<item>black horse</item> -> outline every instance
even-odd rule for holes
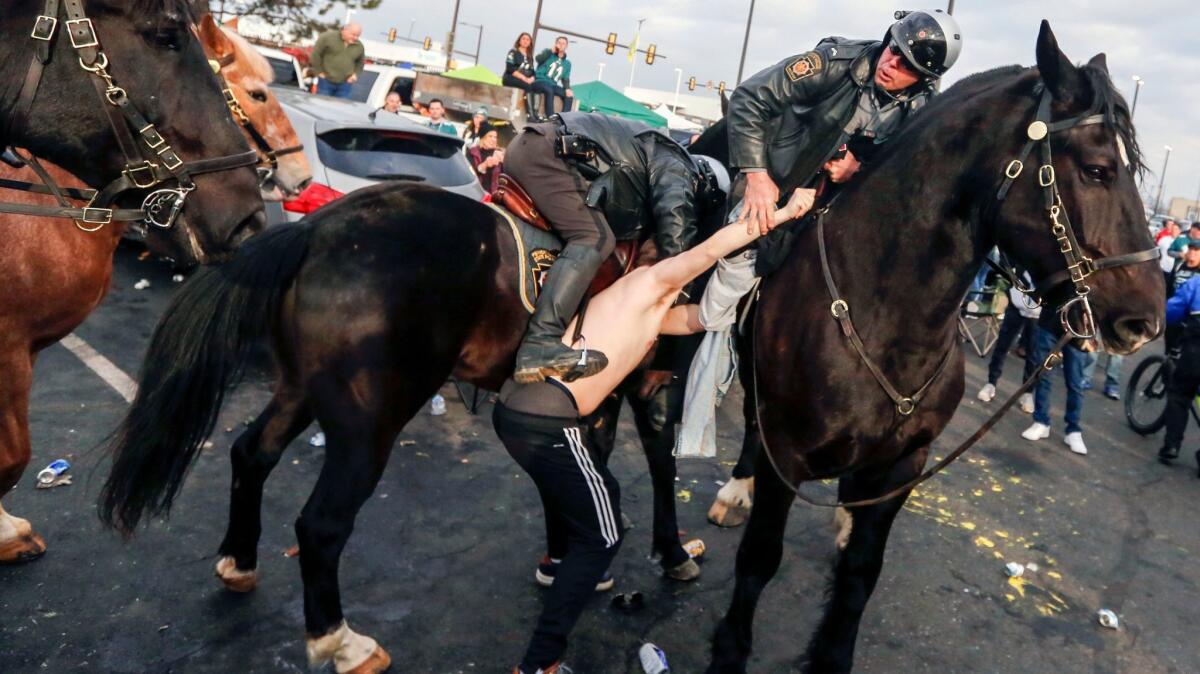
[[[0,19],[0,147],[19,146],[66,169],[96,189],[120,177],[127,164],[115,135],[103,84],[97,89],[98,76],[81,68],[81,52],[72,41],[84,46],[94,35],[113,84],[125,92],[131,105],[151,122],[184,161],[238,156],[250,148],[230,115],[217,80],[192,27],[188,0],[87,0],[80,3],[91,26],[83,21],[68,23],[66,3],[59,1],[57,23],[37,19],[47,10],[46,0],[6,0]],[[196,189],[187,196],[182,215],[170,230],[153,229],[147,243],[182,263],[213,261],[229,254],[247,237],[262,228],[264,221],[256,171],[251,166],[194,174]],[[134,189],[117,201],[121,206],[139,206],[147,190]],[[47,58],[36,87],[25,84],[43,49]],[[161,162],[150,147],[140,146],[146,156]],[[31,32],[50,37],[48,42],[31,37]],[[0,202],[4,202],[7,190],[0,190]]]
[[[1030,162],[1000,208],[996,200],[1006,164],[1019,157],[1044,88],[1051,96],[1053,121],[1099,112],[1108,121],[1052,132],[1053,168],[1063,203],[1084,250],[1095,259],[1151,248],[1135,183],[1140,164],[1128,108],[1109,79],[1103,54],[1078,69],[1063,55],[1045,21],[1036,46],[1038,68],[1007,67],[968,77],[935,99],[842,194],[824,218],[830,269],[869,353],[901,391],[914,391],[934,375],[949,348],[956,353],[911,417],[904,418],[852,348],[833,316],[818,254],[817,231],[805,231],[784,268],[764,282],[755,320],[749,389],[759,402],[750,406],[766,449],[755,463],[755,502],[737,557],[736,586],[729,611],[716,628],[710,672],[744,672],[752,643],[751,623],[758,598],[780,565],[787,515],[795,496],[791,484],[838,476],[841,502],[872,499],[908,484],[923,469],[931,443],[947,425],[963,394],[962,358],[956,335],[955,314],[985,253],[995,244],[1039,280],[1065,267],[1038,180],[1052,174]],[[804,665],[809,672],[850,671],[859,622],[880,573],[888,532],[907,492],[878,504],[848,509],[825,614],[808,647]],[[1163,325],[1162,282],[1154,263],[1143,263],[1102,270],[1087,278],[1100,335],[1112,352],[1130,353],[1155,336]],[[1067,283],[1049,291],[1051,304],[1069,299]],[[870,222],[873,242],[868,249],[856,243]]]

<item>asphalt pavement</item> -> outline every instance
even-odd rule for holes
[[[1055,372],[1054,435],[1036,444],[1018,436],[1031,419],[1015,410],[966,457],[918,490],[894,526],[883,573],[863,621],[855,669],[861,672],[1200,672],[1195,623],[1200,599],[1200,521],[1195,512],[1200,485],[1190,450],[1170,469],[1153,460],[1160,437],[1141,438],[1126,427],[1120,405],[1090,391],[1083,416],[1089,456],[1073,455],[1062,444],[1063,379]],[[49,545],[46,557],[29,565],[0,568],[0,672],[306,672],[298,560],[283,555],[294,544],[293,523],[315,481],[324,453],[307,443],[313,427],[294,442],[266,486],[259,589],[248,595],[229,594],[212,575],[216,548],[224,532],[230,471],[226,452],[245,422],[267,403],[270,381],[254,375],[228,398],[210,448],[201,455],[168,521],[157,520],[128,543],[100,526],[93,506],[108,463],[98,448],[126,408],[123,398],[62,346],[52,346],[38,360],[31,410],[34,462],[4,505],[11,513],[30,519]],[[532,574],[543,549],[540,503],[530,481],[510,459],[491,430],[489,405],[472,417],[447,384],[448,415],[421,414],[403,431],[377,492],[364,507],[341,562],[342,597],[350,626],[381,641],[401,673],[507,672],[520,657],[542,602]],[[675,673],[703,672],[709,636],[732,595],[734,554],[742,532],[708,526],[704,515],[741,446],[738,393],[721,410],[718,461],[681,461],[677,493],[681,528],[709,546],[700,580],[687,585],[664,580],[649,555],[651,502],[648,474],[630,422],[623,422],[612,468],[623,487],[623,508],[634,524],[613,567],[617,592],[642,591],[647,601],[643,611],[626,615],[610,608],[610,594],[598,596],[575,629],[566,661],[579,673],[639,672],[636,650],[646,640],[663,647]],[[751,672],[791,672],[819,616],[834,550],[830,512],[797,504],[787,529],[784,562],[758,609]],[[134,376],[157,318],[176,287],[170,267],[127,244],[119,248],[111,295],[76,334],[121,369]],[[968,353],[967,397],[937,447],[944,451],[974,431],[990,409],[973,398],[983,381],[985,361]],[[71,457],[75,484],[48,490],[33,490],[36,470],[59,457]],[[1103,629],[1095,618],[1101,607],[1120,616],[1120,630]],[[1003,567],[1010,561],[1037,565],[1018,580],[1007,579]],[[1011,358],[1000,395],[1015,388],[1020,365]],[[832,495],[831,486],[814,484],[808,493]],[[1194,427],[1186,447],[1200,447]]]

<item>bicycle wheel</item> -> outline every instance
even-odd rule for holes
[[[1157,355],[1148,357],[1140,363],[1133,372],[1127,384],[1124,405],[1128,423],[1135,432],[1144,435],[1149,435],[1158,431],[1164,426],[1167,397],[1166,392],[1166,382],[1169,366],[1164,366],[1166,359],[1162,356]]]

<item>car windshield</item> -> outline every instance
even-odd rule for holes
[[[352,85],[349,98],[359,102],[367,102],[375,82],[379,75],[379,73],[369,70],[364,70],[358,74],[356,81]]]
[[[267,59],[274,73],[274,83],[284,85],[301,86],[297,79],[295,67],[291,61],[268,56]]]
[[[318,152],[321,162],[330,169],[357,177],[373,180],[403,180],[423,182],[442,187],[457,186],[469,183],[475,179],[469,164],[461,152],[461,141],[453,137],[397,130],[352,128],[332,130],[318,135]]]

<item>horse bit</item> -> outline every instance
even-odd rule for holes
[[[235,61],[235,55],[229,54],[209,61],[210,66],[220,81],[225,101],[234,118],[253,141],[261,156],[258,169],[260,187],[273,178],[278,166],[278,157],[303,151],[304,147],[302,144],[275,150],[270,143],[254,125],[252,121],[239,102],[221,72]]]
[[[207,159],[184,161],[134,105],[123,88],[117,86],[108,70],[109,60],[101,46],[91,19],[86,16],[82,0],[62,0],[66,31],[82,69],[95,77],[91,79],[98,93],[108,104],[103,106],[126,163],[121,175],[100,190],[60,189],[34,157],[20,157],[37,173],[43,185],[0,179],[0,187],[43,194],[52,194],[60,203],[59,207],[6,203],[0,203],[0,213],[7,213],[72,219],[81,230],[94,231],[114,221],[141,221],[164,230],[174,225],[188,195],[196,188],[191,176],[253,166],[259,162],[256,150]],[[36,41],[34,55],[9,123],[10,128],[29,113],[34,103],[45,65],[50,62],[59,21],[59,0],[46,0],[44,13],[36,18],[30,37]],[[139,209],[125,209],[110,206],[117,197],[129,190],[148,190],[173,180],[176,186],[159,188],[146,195]],[[88,201],[83,208],[70,207],[63,194]],[[147,160],[131,129],[154,156]]]

